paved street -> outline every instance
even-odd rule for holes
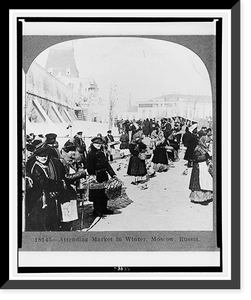
[[[190,168],[187,175],[181,175],[185,169],[184,164],[187,162],[183,160],[184,150],[179,153],[180,160],[172,164],[168,172],[162,173],[157,173],[156,177],[150,179],[147,183],[147,189],[142,190],[140,185],[136,186],[131,184],[133,178],[126,176],[127,166],[126,159],[118,159],[111,164],[118,176],[124,183],[126,194],[132,202],[125,207],[118,210],[115,214],[106,216],[100,219],[95,219],[89,231],[138,231],[142,230],[153,231],[169,231],[181,231],[189,230],[202,231],[213,230],[213,202],[206,206],[191,203],[189,198],[190,190],[188,189],[191,171]],[[121,170],[116,171],[120,164]]]

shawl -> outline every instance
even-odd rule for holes
[[[57,180],[57,173],[54,165],[50,159],[47,164],[43,164],[37,161],[34,164],[31,170],[31,174],[33,173],[35,166],[37,166],[42,170],[46,177],[53,180]]]
[[[199,151],[201,154],[205,154],[209,152],[209,140],[207,136],[203,136],[199,139],[198,144],[195,149],[195,151]]]

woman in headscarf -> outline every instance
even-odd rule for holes
[[[85,172],[77,172],[69,174],[67,169],[60,160],[50,155],[49,149],[44,146],[35,150],[34,155],[30,157],[26,164],[26,176],[29,182],[29,185],[26,190],[26,231],[67,231],[72,229],[72,221],[78,218],[77,213],[75,217],[71,216],[66,220],[64,217],[62,207],[68,204],[72,200],[76,201],[76,191],[70,186],[76,181],[85,176]],[[77,208],[75,207],[75,213]]]
[[[135,181],[131,183],[133,184],[138,184],[138,177],[142,177],[146,175],[147,173],[146,165],[144,155],[145,152],[147,147],[142,141],[143,139],[143,135],[142,131],[138,131],[135,135],[134,133],[132,140],[129,145],[129,148],[131,155],[128,166],[127,173],[128,175],[133,176],[135,177]]]
[[[172,133],[169,135],[168,140],[169,144],[173,149],[169,156],[170,159],[174,162],[179,160],[179,153],[178,155],[179,146],[176,136],[175,132],[172,129]]]
[[[189,130],[190,134],[187,136],[186,145],[187,148],[183,159],[188,161],[187,166],[189,168],[191,168],[193,164],[193,154],[194,150],[198,143],[197,132],[197,128],[198,124],[196,123],[191,126],[190,126],[188,130]]]
[[[163,131],[157,128],[156,130],[157,136],[155,139],[155,150],[152,152],[154,153],[152,161],[154,163],[153,168],[156,172],[166,172],[168,169],[168,156],[166,150],[167,142],[164,136],[164,135]]]
[[[145,122],[144,120],[143,128],[143,132],[146,137],[148,137],[150,134],[150,122],[148,118],[146,118]]]
[[[123,128],[122,133],[120,137],[120,147],[119,145],[120,151],[120,155],[123,159],[124,156],[128,156],[130,154],[129,147],[129,136],[127,132],[126,132]]]
[[[128,132],[127,134],[125,130],[122,130],[122,133],[120,137],[120,150],[129,149],[129,137]]]
[[[212,167],[211,160],[212,158],[210,154],[209,147],[209,140],[207,136],[202,136],[198,142],[198,144],[195,148],[193,154],[193,167],[190,180],[189,188],[191,191],[190,198],[192,203],[199,203],[203,205],[209,204],[213,199],[213,181],[211,169]]]

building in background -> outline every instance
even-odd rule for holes
[[[187,119],[195,120],[202,126],[207,126],[208,120],[212,118],[212,99],[210,96],[196,95],[170,94],[164,95],[154,98],[150,99],[139,100],[137,101],[138,113],[138,118],[146,119],[147,118],[153,118],[160,119],[164,117],[168,118],[175,116],[181,116]]]
[[[49,52],[45,68],[51,74],[66,85],[66,86],[77,94],[77,98],[75,110],[75,113],[78,119],[82,120],[97,121],[102,121],[102,101],[98,95],[98,86],[96,82],[93,78],[80,78],[79,75],[74,56],[74,47],[67,45],[58,45],[51,48]]]
[[[33,62],[26,75],[25,100],[26,121],[33,123],[45,122],[50,123],[70,123],[76,119],[75,111],[76,107],[76,102],[79,101],[78,96],[74,91],[68,88],[65,84],[49,73],[43,68],[35,62]]]

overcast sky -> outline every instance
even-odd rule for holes
[[[77,67],[79,71],[79,77],[86,78],[94,78],[99,87],[99,95],[105,99],[109,98],[109,93],[111,84],[117,84],[119,90],[126,92],[131,93],[133,101],[144,98],[158,97],[164,94],[175,93],[202,95],[211,96],[211,91],[209,75],[204,64],[196,54],[184,47],[174,43],[142,38],[97,38],[76,40],[66,43],[74,46],[74,53]],[[44,68],[48,53],[48,48],[35,60]]]

